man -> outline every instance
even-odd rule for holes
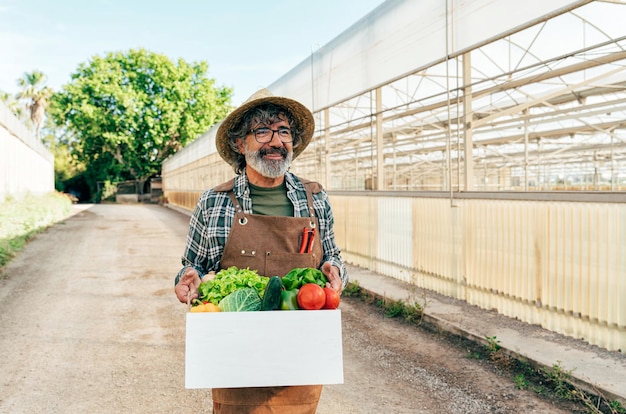
[[[292,99],[273,96],[263,88],[253,95],[221,123],[216,134],[216,147],[221,157],[232,166],[237,174],[235,178],[202,194],[191,218],[186,247],[182,259],[183,267],[176,277],[175,293],[181,302],[185,303],[198,297],[197,290],[203,275],[233,266],[254,269],[264,276],[285,275],[295,267],[316,267],[324,273],[331,287],[340,294],[348,281],[347,273],[334,238],[334,220],[327,194],[318,183],[302,179],[288,172],[291,163],[308,145],[314,133],[314,119],[312,113],[303,105]],[[303,413],[315,413],[322,386],[300,386],[226,389],[213,389],[214,413],[262,413],[266,412]],[[311,242],[303,243],[305,233]]]

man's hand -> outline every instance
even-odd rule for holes
[[[198,297],[198,288],[201,282],[198,272],[192,267],[188,267],[175,287],[175,293],[177,297],[181,303],[189,303]]]
[[[321,271],[326,277],[328,281],[328,285],[339,294],[341,294],[343,286],[342,281],[340,277],[340,272],[338,268],[334,266],[329,262],[325,262],[322,266]]]

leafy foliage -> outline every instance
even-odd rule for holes
[[[259,296],[263,296],[269,279],[258,274],[255,270],[245,269],[240,269],[234,266],[232,266],[227,269],[222,269],[216,274],[214,279],[201,283],[199,287],[199,299],[202,301],[208,301],[217,304],[225,297],[238,290],[244,288],[251,288],[255,289]]]
[[[318,285],[322,288],[326,286],[327,280],[326,276],[318,269],[314,268],[295,268],[290,270],[282,279],[283,286],[287,290],[300,289],[304,284],[313,283]]]
[[[207,78],[208,64],[204,62],[190,64],[181,59],[175,64],[165,56],[139,49],[126,52],[109,53],[105,57],[95,56],[87,63],[80,65],[68,84],[51,97],[50,114],[63,130],[63,140],[70,148],[77,162],[85,165],[85,179],[94,191],[98,181],[143,180],[160,171],[162,161],[166,159],[224,117],[230,111],[231,88],[215,88],[215,80]]]
[[[67,197],[56,192],[40,196],[29,195],[21,200],[8,199],[0,204],[0,268],[9,262],[26,244],[32,236],[42,231],[49,226],[64,219],[70,212],[72,203]]]

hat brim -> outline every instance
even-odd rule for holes
[[[288,110],[301,131],[301,140],[299,144],[293,148],[293,160],[304,151],[313,137],[315,125],[313,116],[310,110],[300,103],[292,99],[283,97],[273,96],[266,96],[253,99],[255,94],[250,99],[234,110],[222,121],[218,127],[216,134],[216,147],[219,154],[228,164],[233,165],[236,161],[237,154],[233,153],[228,143],[228,131],[237,127],[244,115],[250,110],[259,105],[270,103],[283,107]]]

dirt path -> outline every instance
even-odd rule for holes
[[[0,288],[0,413],[174,413],[211,412],[210,390],[185,390],[184,385],[184,333],[185,307],[177,302],[173,294],[173,277],[178,270],[187,228],[188,217],[163,207],[151,205],[77,205],[75,215],[36,237],[18,257],[2,270]],[[342,302],[345,384],[325,386],[318,414],[345,413],[566,413],[571,411],[557,408],[530,392],[517,390],[510,381],[497,374],[481,361],[467,359],[460,350],[437,337],[382,317],[378,310],[348,297]]]

